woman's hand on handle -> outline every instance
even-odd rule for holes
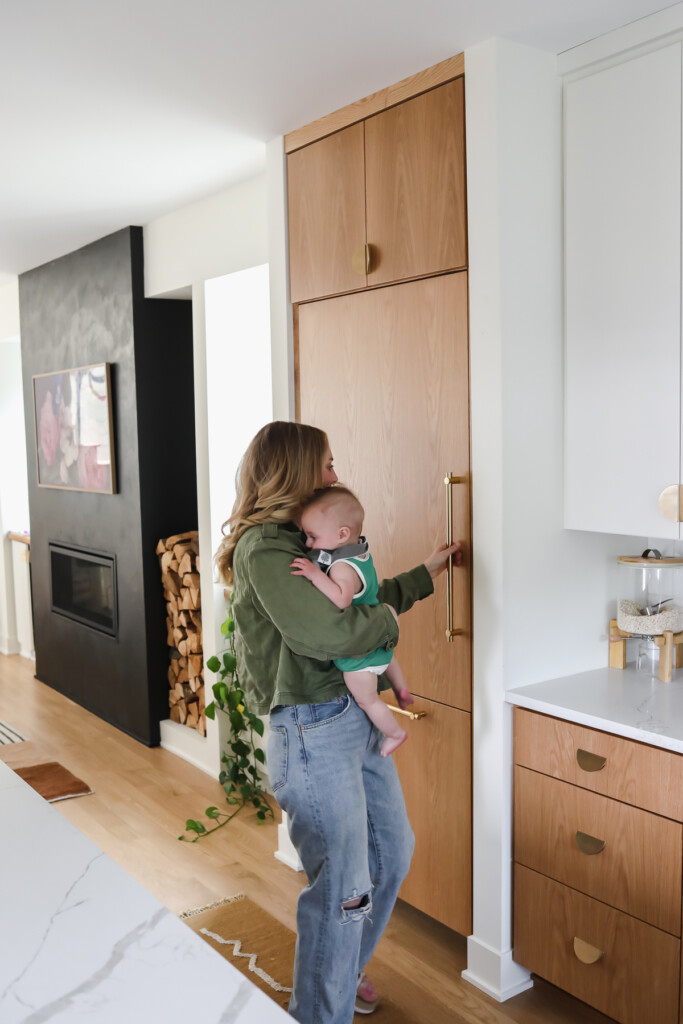
[[[456,542],[449,546],[444,544],[438,546],[425,561],[425,566],[434,580],[447,567],[449,556],[453,555],[453,564],[456,566],[462,566],[463,554],[460,542]]]

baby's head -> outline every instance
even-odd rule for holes
[[[339,485],[318,490],[302,508],[301,523],[306,536],[306,545],[310,548],[333,550],[345,545],[357,543],[362,531],[364,511],[356,496],[348,488]]]

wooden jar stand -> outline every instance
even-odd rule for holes
[[[660,650],[659,667],[659,679],[663,682],[671,682],[674,663],[674,647],[675,649],[675,664],[677,668],[683,666],[683,632],[674,633],[666,630],[663,635],[651,637]],[[611,619],[609,627],[609,666],[613,668],[624,669],[626,665],[626,639],[641,636],[620,630],[615,619]]]

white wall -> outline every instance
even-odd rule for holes
[[[189,299],[192,285],[246,268],[268,263],[268,233],[266,175],[260,174],[212,196],[179,209],[157,219],[144,227],[145,293],[147,297],[172,296],[177,294]]]
[[[209,198],[182,208],[144,226],[145,278],[145,297],[191,297],[193,304],[193,330],[198,509],[201,568],[202,611],[205,661],[220,648],[215,646],[225,609],[222,588],[214,585],[212,563],[215,546],[211,507],[211,480],[219,470],[210,458],[210,446],[221,423],[209,422],[207,376],[207,353],[205,284],[208,280],[266,264],[269,260],[269,235],[267,177],[263,173]],[[161,723],[161,745],[216,777],[220,769],[221,740],[217,723],[207,720],[207,738],[177,723],[168,720]],[[273,384],[268,378],[264,386],[269,393]],[[258,380],[257,390],[262,393],[265,382]],[[207,685],[211,686],[212,676],[207,672]],[[225,381],[225,391],[229,395],[229,383]]]
[[[19,317],[19,306],[18,277],[0,287],[0,340],[18,339],[20,330]]]
[[[13,283],[0,290],[0,331],[6,330],[10,341],[0,337],[0,452],[0,654],[31,653],[32,643],[23,651],[20,641],[17,620],[12,544],[6,537],[7,531],[20,532],[29,531],[28,491],[23,393],[20,345],[18,337],[18,294]],[[27,613],[23,605],[19,610],[20,622],[25,623]],[[20,588],[20,596],[27,596]]]
[[[563,399],[561,181],[561,87],[554,56],[504,41],[490,40],[465,53],[466,72],[472,431],[474,590],[473,797],[474,920],[465,977],[498,998],[506,998],[527,985],[527,974],[511,960],[511,715],[503,697],[505,689],[607,664],[607,622],[614,609],[616,555],[628,549],[642,550],[643,540],[563,530]]]

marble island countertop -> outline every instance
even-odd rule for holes
[[[292,1020],[289,1016],[46,802],[0,761],[0,805],[2,829],[0,840],[0,1021],[4,1024],[73,1024],[75,1020],[100,1024],[150,1024],[155,1021],[178,1024],[197,1018],[208,1024],[261,1024]]]
[[[506,690],[505,699],[509,703],[677,752],[683,754],[683,670],[675,670],[672,683],[663,683],[636,670],[635,666],[629,665],[623,670],[607,667]]]

